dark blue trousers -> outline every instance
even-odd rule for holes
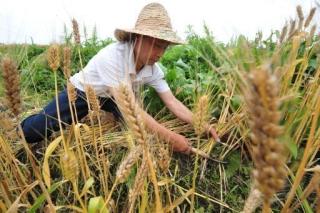
[[[57,117],[56,97],[45,108],[37,114],[32,115],[28,117],[22,121],[21,125],[25,138],[28,143],[33,143],[41,141],[47,138],[54,132],[59,130],[58,115]],[[66,89],[58,95],[59,109],[61,121],[62,126],[65,127],[67,125],[72,123],[72,116],[70,112],[67,90]],[[77,98],[75,102],[75,106],[76,110],[73,109],[75,116],[75,112],[79,120],[88,114],[88,107],[85,94],[83,91],[77,90]],[[100,105],[102,110],[113,113],[117,120],[121,115],[116,105],[112,99],[99,97]]]

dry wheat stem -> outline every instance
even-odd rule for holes
[[[209,99],[208,95],[204,95],[200,97],[196,104],[195,109],[193,115],[193,124],[195,131],[196,134],[200,136],[201,135],[205,132],[210,118],[209,109]]]
[[[79,169],[78,160],[73,152],[74,151],[69,150],[62,155],[61,154],[60,162],[62,173],[66,180],[68,180],[72,182],[77,182],[78,175],[79,173]]]
[[[79,164],[80,162],[81,171],[83,176],[83,180],[87,180],[89,178],[89,174],[90,172],[87,164],[85,152],[83,142],[81,135],[75,134],[76,148],[80,159]],[[72,114],[72,119],[73,125],[72,123],[71,128],[74,133],[76,132],[77,124],[79,123],[77,115],[73,113],[75,110],[76,113],[76,108],[75,104],[76,96],[77,95],[74,87],[69,81],[67,87],[68,86],[67,91],[68,89],[68,94],[69,100],[70,110]],[[74,120],[75,118],[75,122]]]
[[[64,47],[63,52],[63,71],[66,79],[69,80],[69,79],[71,75],[71,48],[69,47]]]
[[[133,92],[128,89],[128,87],[123,84],[119,86],[118,91],[116,98],[117,103],[120,109],[127,124],[131,130],[137,142],[142,145],[147,145],[147,135],[140,111],[141,110],[137,105],[134,99],[134,95],[131,93]]]
[[[86,84],[85,88],[87,99],[89,111],[89,116],[92,128],[94,125],[95,121],[95,118],[98,118],[99,123],[100,124],[99,116],[100,108],[100,104],[95,92],[92,86]],[[101,162],[99,160],[98,162],[98,168],[100,171],[99,176],[102,183],[103,188],[104,192],[108,192],[107,188],[106,183],[106,173],[104,164],[104,160],[103,162],[103,166],[101,166]],[[96,158],[100,160],[101,156],[99,153],[99,148],[98,146],[96,132],[94,128],[93,128],[92,129],[92,139],[96,154]],[[104,156],[101,158],[105,160]],[[101,126],[99,125],[99,126],[101,130]]]
[[[56,72],[60,65],[60,49],[59,45],[55,44],[52,45],[51,44],[48,50],[47,57],[48,63],[50,67],[54,73],[55,83],[55,87],[56,105],[57,113],[59,129],[60,129],[60,133],[63,139],[63,143],[65,151],[67,151],[68,150],[66,141],[65,136],[63,133],[63,128],[62,128],[60,112],[59,105],[58,91],[57,72]]]
[[[254,184],[253,185],[251,189],[250,193],[247,199],[246,199],[244,208],[242,212],[245,213],[250,213],[255,212],[256,208],[260,205],[261,205],[263,199],[262,197],[262,193],[256,188]]]
[[[290,27],[288,35],[288,38],[290,38],[294,35],[296,28],[296,20],[291,20],[290,23]]]
[[[208,126],[209,116],[209,96],[207,95],[203,95],[197,101],[193,115],[193,123],[195,131],[197,135],[197,148],[199,151],[200,145],[200,137],[206,130],[207,124]],[[192,187],[195,193],[196,189],[196,181],[198,170],[198,164],[199,154],[200,153],[196,152],[196,157],[194,165],[193,175],[192,182]],[[191,198],[190,212],[192,213],[194,210],[194,199],[195,195],[196,194],[192,193]]]
[[[70,104],[74,104],[77,98],[77,94],[75,86],[69,81],[67,83],[67,90],[68,98],[70,102]]]
[[[47,58],[49,66],[52,70],[54,72],[56,72],[60,65],[60,48],[58,44],[54,44],[50,45],[50,46],[48,50],[47,57]]]
[[[120,84],[116,92],[115,96],[117,104],[121,111],[124,118],[125,118],[126,122],[133,133],[138,144],[142,145],[143,149],[143,155],[147,162],[150,173],[151,180],[154,187],[155,194],[156,200],[156,211],[158,212],[162,211],[162,206],[161,202],[156,174],[152,163],[151,158],[149,151],[147,139],[147,134],[145,129],[143,120],[140,109],[136,103],[134,97],[133,93],[125,84]]]
[[[290,209],[292,210],[296,210],[294,209],[298,208],[299,204],[305,200],[310,194],[318,188],[319,188],[320,180],[320,173],[319,171],[315,171],[309,183],[305,188],[303,192],[301,197],[300,198],[298,203],[298,201],[292,206],[294,207]]]
[[[99,125],[99,129],[100,137],[101,139],[102,134],[99,111],[100,113],[100,104],[95,92],[95,91],[92,86],[88,85],[87,84],[85,88],[87,99],[87,100],[89,104],[88,109],[89,107],[89,116],[91,124],[92,127],[93,127],[95,122],[95,118],[97,118]],[[108,192],[107,181],[103,181],[107,179],[107,172],[106,161],[103,148],[102,143],[100,143],[100,147],[98,147],[98,137],[96,137],[96,133],[95,129],[96,128],[92,128],[92,136],[93,143],[95,148],[96,154],[97,159],[102,158],[102,161],[103,162],[98,161],[98,169],[100,170],[100,174],[99,174],[102,184],[104,192],[106,193]],[[99,154],[99,149],[102,150],[102,154]]]
[[[62,173],[66,180],[69,180],[72,184],[76,196],[79,202],[83,209],[85,209],[85,207],[81,198],[80,197],[77,184],[79,172],[79,167],[78,160],[73,152],[74,151],[69,150],[68,151],[62,154],[60,158],[60,164],[62,171]]]
[[[129,212],[132,212],[133,210],[136,198],[140,195],[143,189],[143,185],[147,176],[148,172],[148,166],[146,160],[147,159],[142,159],[142,163],[139,169],[138,169],[132,189],[130,189],[129,194]]]
[[[255,166],[253,173],[254,178],[258,188],[264,196],[264,206],[263,208],[265,212],[269,212],[270,201],[273,195],[283,187],[286,176],[284,146],[277,141],[277,139],[283,131],[279,126],[280,112],[278,112],[278,104],[279,106],[277,84],[275,77],[271,75],[269,68],[266,66],[259,69],[252,71],[248,79],[248,90],[244,91],[250,121],[249,122],[252,133],[251,137],[252,141],[252,156]]]
[[[94,112],[94,114],[98,116],[100,109],[100,104],[95,92],[92,86],[88,85],[86,87],[86,94],[90,105],[90,109]]]
[[[301,5],[298,5],[296,8],[297,14],[299,19],[298,26],[298,31],[300,32],[303,26],[304,21],[304,17]]]
[[[147,162],[150,173],[151,180],[153,184],[155,192],[156,202],[156,212],[162,212],[162,206],[159,193],[159,188],[158,188],[156,175],[148,148],[147,135],[144,125],[140,109],[136,103],[132,91],[128,89],[127,85],[121,84],[118,88],[117,92],[115,96],[117,104],[118,105],[127,124],[133,133],[137,142],[143,147],[143,155]]]
[[[140,146],[138,147],[136,147],[132,150],[130,152],[127,156],[121,163],[116,173],[117,184],[118,183],[123,183],[126,179],[130,173],[132,168],[139,158],[142,153],[142,150]]]
[[[55,212],[55,209],[49,193],[46,188],[44,182],[43,184],[42,178],[40,174],[40,170],[36,163],[35,158],[35,157],[29,148],[24,136],[23,131],[21,125],[19,125],[18,128],[20,135],[22,139],[22,143],[25,149],[28,156],[28,158],[31,164],[31,166],[37,179],[39,182],[40,187],[43,192],[45,197],[47,200],[49,204],[49,208],[50,208],[52,212]]]
[[[74,37],[74,39],[75,43],[79,45],[81,43],[80,38],[79,27],[78,23],[74,17],[72,20],[73,33]]]
[[[281,212],[286,212],[289,208],[292,201],[295,195],[295,192],[299,185],[303,177],[304,173],[305,167],[310,156],[315,134],[320,113],[320,92],[318,92],[316,101],[314,105],[314,109],[313,113],[311,126],[309,135],[301,162],[300,162],[298,170],[295,177],[293,185],[288,194],[287,199]]]
[[[283,28],[280,35],[279,40],[280,45],[283,41],[284,41],[287,34],[288,29],[288,25],[286,24]]]
[[[10,109],[14,114],[16,116],[18,116],[21,110],[20,86],[20,82],[19,75],[16,63],[10,58],[8,57],[4,57],[1,63],[2,73],[4,81],[5,92],[8,105]]]
[[[60,133],[62,137],[63,141],[63,145],[66,152],[68,150],[67,141],[66,143],[65,135],[63,133],[63,128],[61,123],[61,119],[59,105],[58,89],[57,74],[58,73],[54,72],[55,84],[56,106],[58,119],[58,123],[60,131]]]
[[[314,6],[313,9],[312,7],[307,18],[305,22],[304,27],[307,28],[310,24],[314,16],[316,9]]]

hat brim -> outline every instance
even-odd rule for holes
[[[175,32],[171,31],[158,31],[148,30],[128,29],[116,29],[114,33],[115,36],[118,41],[126,41],[130,40],[131,34],[136,34],[143,35],[170,42],[170,43],[175,45],[180,44],[186,44],[186,42],[181,39],[177,36]]]

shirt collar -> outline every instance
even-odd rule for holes
[[[146,77],[151,77],[153,73],[153,69],[155,65],[145,65],[139,73],[137,74],[136,71],[135,65],[134,58],[133,44],[129,42],[127,47],[128,47],[127,51],[128,57],[128,73],[131,74],[140,76],[141,77],[145,78]]]
[[[145,65],[143,69],[139,72],[139,75],[144,78],[147,77],[151,77],[153,73],[153,66],[149,65]]]

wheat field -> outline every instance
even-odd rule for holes
[[[308,14],[303,14],[301,7],[297,5],[297,18],[290,21],[279,31],[272,32],[269,38],[263,39],[259,32],[255,40],[251,41],[242,36],[226,44],[217,43],[205,26],[206,35],[201,37],[191,32],[188,38],[188,44],[170,48],[160,61],[165,67],[166,78],[175,96],[193,110],[193,125],[189,125],[175,118],[159,103],[154,91],[148,89],[137,98],[125,84],[119,87],[115,98],[124,119],[120,122],[101,110],[95,91],[89,86],[85,91],[89,109],[88,117],[79,121],[74,114],[72,125],[65,125],[59,122],[60,130],[39,144],[27,144],[21,129],[20,120],[40,110],[45,103],[66,86],[71,108],[78,96],[68,78],[86,64],[97,51],[113,41],[98,41],[95,36],[82,40],[76,19],[72,20],[72,31],[65,34],[65,43],[46,46],[22,45],[0,45],[1,70],[0,143],[0,212],[215,212],[320,212],[320,168],[318,164],[320,139],[320,63],[319,59],[320,41],[316,26],[312,21],[317,8],[312,8]],[[169,129],[185,136],[192,142],[193,153],[189,155],[174,153],[168,143],[148,130],[142,121],[143,109],[148,112],[160,123]],[[208,122],[216,128],[222,141],[214,141],[204,133],[204,125]]]

